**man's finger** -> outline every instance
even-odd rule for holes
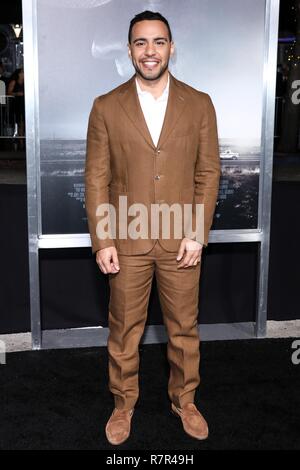
[[[118,258],[117,253],[115,250],[112,254],[112,262],[114,267],[116,271],[119,271],[120,267],[119,266],[119,262]]]
[[[192,256],[188,262],[186,267],[193,266],[195,263],[195,261],[197,265],[197,256],[193,255],[195,256]]]
[[[186,253],[183,259],[179,265],[178,266],[179,268],[183,267],[187,267],[188,266],[190,261],[193,257],[193,253],[191,252],[186,252]]]
[[[177,258],[177,261],[181,260],[182,256],[183,256],[185,249],[185,243],[183,242],[182,241],[179,249],[178,254],[176,260]]]
[[[106,274],[106,272],[103,264],[100,260],[98,261],[97,262],[97,263],[101,271],[105,274]]]
[[[109,255],[108,257],[102,258],[102,263],[105,270],[105,274],[111,273],[111,256]]]

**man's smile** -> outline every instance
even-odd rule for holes
[[[151,69],[155,67],[159,64],[159,61],[154,59],[147,59],[142,61],[141,61],[144,67],[148,69]]]

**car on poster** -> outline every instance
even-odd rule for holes
[[[239,157],[239,153],[235,152],[233,152],[229,149],[226,150],[220,153],[220,158],[222,159],[237,160]]]

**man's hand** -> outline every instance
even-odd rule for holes
[[[181,243],[178,253],[177,257],[177,261],[183,260],[178,264],[178,268],[187,267],[197,265],[201,258],[202,250],[203,245],[202,245],[196,241],[188,239],[189,238],[184,238]]]
[[[97,251],[96,254],[96,261],[101,271],[105,274],[114,273],[112,274],[119,272],[120,269],[119,264],[117,253],[117,251],[115,247],[111,246]]]

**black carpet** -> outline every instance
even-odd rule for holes
[[[134,450],[145,449],[157,450],[238,449],[300,449],[300,365],[294,365],[291,360],[293,339],[202,342],[201,347],[201,383],[196,402],[209,423],[210,433],[208,440],[201,442],[188,437],[182,429],[180,420],[169,413],[169,401],[167,396],[168,366],[166,359],[166,345],[141,345],[140,384],[140,397],[132,422],[132,432],[128,441],[117,448],[106,442],[104,430],[105,424],[112,411],[113,401],[107,386],[107,348],[93,348],[20,352],[7,354],[6,365],[0,365],[1,406],[0,411],[0,449],[51,449],[105,449],[109,450],[122,449]]]

